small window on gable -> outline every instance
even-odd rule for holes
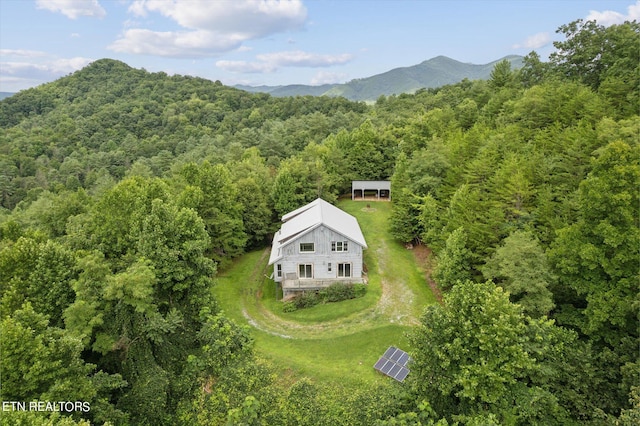
[[[300,243],[300,252],[314,252],[315,250],[315,248],[314,243]]]
[[[331,243],[331,251],[334,252],[344,252],[348,250],[348,241],[335,241]]]
[[[276,273],[278,278],[282,277],[282,264],[277,264],[276,267]]]

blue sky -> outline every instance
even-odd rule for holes
[[[525,55],[535,49],[544,60],[553,50],[552,41],[562,39],[555,31],[562,25],[577,19],[594,19],[605,26],[629,20],[640,20],[640,0],[495,0],[340,0],[64,0],[0,0],[0,91],[14,92],[48,82],[73,72],[98,59],[113,58],[149,71],[197,76],[229,84],[269,85],[339,83],[380,73],[397,67],[410,66],[439,55],[444,55],[463,62],[484,64],[512,54]]]

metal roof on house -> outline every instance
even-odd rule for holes
[[[319,198],[312,202],[293,211],[284,215],[282,218],[283,223],[280,229],[274,236],[269,263],[270,265],[282,257],[281,248],[289,242],[297,237],[307,233],[321,225],[325,226],[353,241],[365,248],[368,247],[356,218],[340,209]]]

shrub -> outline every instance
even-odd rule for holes
[[[327,287],[324,291],[325,295],[324,302],[335,302],[349,299],[353,299],[355,297],[354,292],[353,285],[340,283],[335,283]]]
[[[366,284],[353,284],[335,283],[324,289],[316,292],[304,292],[283,303],[283,312],[288,313],[300,309],[309,308],[321,303],[328,303],[357,298],[362,297],[366,294]]]
[[[321,299],[318,294],[319,293],[313,292],[304,292],[297,296],[292,300],[298,309],[309,308],[314,306],[320,303]]]
[[[288,300],[290,301],[283,302],[283,311],[284,313],[288,313],[296,311],[298,309],[296,305],[293,300]]]
[[[354,298],[358,298],[362,297],[366,294],[367,288],[368,287],[364,284],[354,284],[353,286]]]
[[[358,283],[354,284],[334,283],[326,289],[326,297],[325,302],[332,302],[351,299],[362,297],[366,294],[367,285]]]

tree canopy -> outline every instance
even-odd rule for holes
[[[384,97],[370,105],[335,97],[276,97],[245,92],[202,79],[134,69],[116,60],[102,59],[73,74],[0,101],[0,301],[2,400],[84,399],[92,404],[89,413],[53,413],[37,418],[31,413],[3,413],[2,424],[276,424],[632,424],[638,417],[639,274],[640,100],[640,27],[636,21],[606,27],[594,22],[580,20],[561,26],[555,52],[546,63],[534,51],[525,58],[523,69],[511,69],[508,62],[497,63],[488,81],[471,81]],[[355,390],[339,383],[317,383],[295,371],[283,380],[254,349],[253,332],[222,313],[211,293],[217,274],[248,250],[266,247],[282,215],[320,196],[331,203],[348,193],[351,179],[390,179],[393,211],[387,231],[401,244],[425,244],[434,251],[433,278],[444,293],[444,303],[427,306],[421,322],[410,332],[411,373],[405,384],[374,383]]]

